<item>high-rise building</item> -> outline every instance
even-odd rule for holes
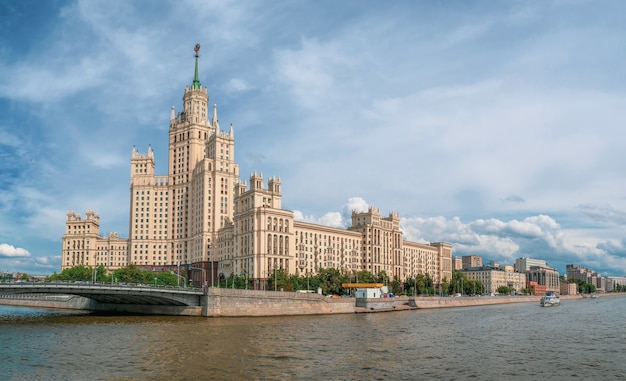
[[[384,271],[391,279],[405,280],[418,274],[429,274],[437,285],[452,276],[452,245],[440,242],[429,244],[404,241],[397,212],[382,218],[377,208],[371,208],[366,212],[352,212],[352,227],[345,229],[333,228],[294,220],[293,212],[282,208],[281,179],[270,177],[265,188],[263,174],[252,173],[249,185],[239,179],[239,168],[235,161],[235,142],[232,124],[227,131],[221,131],[215,104],[209,119],[209,97],[207,89],[200,82],[198,73],[199,45],[196,45],[194,80],[184,91],[182,111],[176,114],[172,106],[169,126],[168,175],[155,175],[155,154],[150,146],[144,154],[133,147],[131,154],[129,232],[128,239],[119,238],[115,232],[105,238],[99,235],[99,217],[89,210],[84,221],[74,212],[68,212],[62,250],[62,269],[81,264],[89,266],[103,265],[111,270],[131,264],[156,271],[172,270],[181,266],[190,271],[195,284],[216,281],[216,277],[245,274],[253,278],[260,289],[266,286],[268,278],[278,269],[284,269],[288,274],[313,275],[323,268],[335,268],[352,274],[365,269],[377,275]]]
[[[525,257],[516,258],[514,267],[516,272],[525,272],[529,271],[531,267],[535,266],[540,267],[549,267],[545,260],[534,259]]]
[[[462,256],[462,269],[466,269],[482,267],[482,258],[481,256],[473,255],[470,255],[466,256]]]

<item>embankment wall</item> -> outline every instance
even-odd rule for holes
[[[161,315],[226,317],[276,316],[333,314],[390,311],[396,311],[414,308],[422,309],[463,307],[513,303],[539,303],[540,296],[506,296],[484,297],[399,297],[384,299],[329,298],[316,294],[211,288],[203,298],[201,306],[126,305],[122,304],[103,304],[83,297],[68,295],[24,295],[18,298],[0,295],[0,304],[48,308],[59,308]],[[580,295],[561,295],[562,300],[581,298]]]
[[[355,302],[353,298],[330,298],[316,294],[296,293],[292,292],[241,290],[209,288],[206,316],[214,317],[223,316],[238,317],[245,316],[266,316],[301,315],[355,313]]]

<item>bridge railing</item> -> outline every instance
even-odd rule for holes
[[[190,288],[171,286],[142,284],[136,283],[104,283],[82,282],[53,281],[55,282],[22,282],[0,283],[0,290],[5,289],[22,289],[20,290],[41,288],[62,289],[76,288],[93,289],[142,290],[148,290],[161,291],[171,293],[188,293],[199,294],[203,292],[203,290],[198,288]]]

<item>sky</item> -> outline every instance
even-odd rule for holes
[[[157,174],[166,174],[169,119],[172,105],[180,112],[184,88],[192,83],[194,71],[193,46],[200,44],[199,76],[217,110],[223,131],[232,123],[235,133],[235,158],[244,182],[255,171],[282,179],[283,209],[293,210],[297,219],[335,227],[349,227],[351,211],[377,207],[383,216],[398,212],[406,241],[453,243],[453,255],[480,255],[487,262],[511,265],[520,257],[543,259],[563,274],[567,263],[581,265],[605,275],[626,276],[626,1],[392,1],[184,1],[66,1],[0,0],[0,271],[47,275],[61,269],[61,243],[67,212],[93,210],[100,215],[100,235],[116,232],[128,237],[130,160],[133,145],[142,153],[154,148]]]

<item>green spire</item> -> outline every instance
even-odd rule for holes
[[[201,85],[201,84],[198,78],[198,56],[199,58],[198,52],[200,48],[200,44],[196,44],[194,48],[195,54],[195,72],[192,89],[200,89]]]

